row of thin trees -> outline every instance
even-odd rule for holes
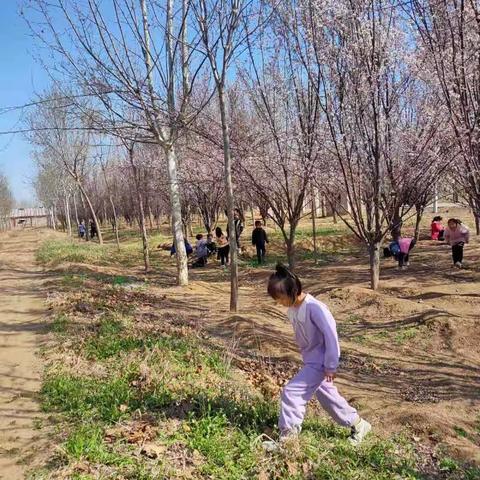
[[[0,231],[6,230],[10,228],[10,216],[14,203],[13,195],[12,194],[7,177],[2,173],[0,171]]]
[[[30,0],[24,14],[48,64],[53,88],[38,97],[28,118],[27,134],[34,147],[40,168],[38,182],[64,200],[65,213],[76,200],[100,228],[100,218],[109,218],[118,227],[118,216],[139,219],[144,243],[145,269],[148,265],[147,221],[169,214],[177,253],[177,279],[180,286],[189,282],[183,230],[193,212],[199,212],[209,230],[222,210],[227,210],[229,230],[233,232],[233,209],[250,205],[275,222],[282,233],[291,267],[295,267],[295,235],[306,204],[318,193],[369,250],[372,289],[378,286],[380,245],[389,230],[415,211],[420,215],[434,194],[436,184],[446,178],[472,208],[478,223],[480,215],[479,151],[480,15],[476,0],[414,0],[405,3],[394,0],[290,0],[257,2],[252,0],[119,0],[82,2],[75,0]],[[231,309],[235,311],[238,300],[237,249],[232,235]]]

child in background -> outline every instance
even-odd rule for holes
[[[432,221],[431,226],[431,238],[432,240],[436,240],[443,241],[444,239],[444,234],[445,230],[441,222],[443,217],[439,216],[435,216]]]
[[[207,241],[206,245],[208,253],[208,256],[210,256],[217,252],[217,248],[216,244],[213,240],[213,236],[210,232],[208,235],[207,233]]]
[[[405,267],[409,265],[409,254],[415,245],[415,239],[408,237],[398,237],[392,241],[387,248],[386,246],[383,251],[385,258],[393,257],[398,263],[398,269],[405,269]]]
[[[454,266],[462,269],[463,263],[463,253],[464,245],[469,243],[469,231],[467,227],[463,225],[459,219],[452,218],[448,220],[448,227],[445,232],[445,240],[452,248],[452,257]]]
[[[186,251],[187,257],[189,256],[193,253],[193,249],[192,247],[186,238],[184,238],[184,242]],[[174,244],[173,242],[170,251],[170,255],[172,256],[176,254],[175,242]]]
[[[98,237],[97,227],[94,221],[90,221],[90,238],[92,239],[96,236]]]
[[[409,265],[409,255],[411,251],[415,245],[415,239],[408,237],[398,237],[396,240],[399,246],[400,251],[397,256],[398,264],[398,268],[403,269]]]
[[[196,237],[197,240],[196,245],[196,261],[192,264],[192,268],[200,267],[204,267],[207,263],[208,250],[207,247],[207,241],[204,239],[202,234],[197,234]]]
[[[234,223],[235,237],[238,251],[241,252],[242,250],[240,244],[240,237],[244,229],[244,226],[241,213],[239,209],[238,208],[234,210]],[[227,224],[227,237],[229,237],[230,236],[229,227]]]
[[[280,443],[289,437],[300,433],[308,401],[315,395],[325,410],[338,424],[352,429],[349,441],[354,445],[358,445],[371,430],[371,425],[359,416],[357,412],[339,393],[333,383],[339,363],[340,350],[335,321],[327,306],[310,295],[303,292],[300,280],[283,265],[277,265],[276,272],[271,275],[268,285],[268,293],[277,303],[288,308],[287,314],[292,324],[297,342],[302,354],[304,365],[294,378],[287,383],[281,394],[281,409],[279,419]],[[263,444],[265,449],[271,451],[277,450],[279,446],[276,442],[268,441]]]
[[[258,264],[264,263],[265,259],[266,251],[266,243],[269,243],[267,235],[265,231],[262,227],[262,223],[257,220],[255,223],[255,228],[252,233],[252,243],[256,248]]]
[[[215,234],[217,239],[218,247],[218,253],[221,263],[221,264],[224,269],[229,262],[229,250],[230,250],[228,238],[224,235],[222,230],[220,227],[216,227]]]
[[[84,238],[86,233],[86,228],[85,223],[82,219],[82,221],[78,227],[79,235],[82,240]]]

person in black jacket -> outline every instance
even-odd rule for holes
[[[262,227],[261,221],[256,220],[255,223],[255,228],[252,233],[252,245],[256,246],[257,256],[259,264],[264,263],[265,259],[266,249],[266,243],[268,243],[268,239],[267,235],[265,231]]]

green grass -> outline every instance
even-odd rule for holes
[[[43,409],[48,412],[62,412],[72,419],[94,419],[109,423],[115,422],[126,416],[126,411],[133,410],[137,407],[138,403],[129,382],[128,376],[121,376],[104,380],[88,377],[75,376],[67,373],[50,374],[44,382],[41,392],[43,400]],[[123,406],[127,407],[125,412]]]
[[[278,420],[278,399],[265,396],[248,384],[242,374],[230,365],[229,354],[192,329],[161,328],[169,326],[159,323],[154,329],[143,331],[135,318],[135,308],[120,296],[117,305],[108,295],[129,281],[127,276],[101,277],[103,290],[96,291],[95,308],[99,313],[94,321],[87,317],[82,325],[77,312],[74,323],[66,313],[57,313],[51,325],[60,344],[67,335],[73,346],[67,354],[79,356],[79,371],[57,356],[46,373],[41,393],[43,410],[56,420],[61,436],[60,458],[30,478],[37,480],[47,479],[54,470],[68,466],[73,471],[68,478],[83,479],[98,478],[144,480],[178,478],[183,467],[177,458],[187,458],[191,478],[219,480],[243,480],[261,478],[276,480],[422,480],[416,465],[417,458],[413,445],[401,435],[383,438],[372,435],[356,450],[347,442],[348,430],[337,426],[330,420],[307,415],[300,438],[275,454],[265,453],[261,447],[262,434],[274,431]],[[107,441],[105,432],[113,426],[134,424],[140,418],[147,418],[158,430],[157,436],[149,441],[164,446],[158,459],[153,460],[139,455],[139,445],[130,445],[125,438]],[[106,258],[114,251],[94,244],[69,246],[52,244],[38,255],[46,262],[54,264],[69,258],[82,258],[89,262],[122,261],[122,257]],[[466,467],[452,458],[444,456],[437,467],[452,480],[480,478],[478,469]],[[72,275],[60,281],[62,287],[73,292],[80,286],[94,289],[81,276]],[[416,337],[418,329],[410,328],[396,332],[395,341],[402,343]],[[344,320],[347,328],[362,321],[358,315],[352,314]],[[464,436],[464,429],[456,429],[457,435]],[[85,473],[85,464],[89,467],[93,473]]]
[[[68,317],[64,314],[59,314],[55,316],[51,325],[51,330],[57,334],[60,335],[64,335],[67,331],[68,326],[70,322]]]
[[[132,460],[118,455],[111,452],[104,441],[104,432],[100,426],[93,424],[84,424],[79,426],[71,432],[65,443],[64,448],[67,455],[76,460],[86,460],[90,462],[108,465],[114,464],[119,465],[127,463],[132,463]]]
[[[418,328],[412,327],[408,328],[402,329],[395,334],[394,339],[397,344],[402,344],[406,343],[410,340],[418,336],[419,332]]]
[[[114,265],[120,265],[130,267],[143,265],[143,257],[141,240],[138,236],[131,238],[127,243],[123,243],[120,250],[112,243],[101,245],[95,242],[87,242],[70,239],[48,239],[43,242],[36,253],[36,259],[41,265],[56,266],[65,262],[105,266]],[[158,264],[160,252],[156,249],[157,245],[165,242],[166,238],[160,235],[154,235],[149,238],[149,245],[151,253],[151,262],[153,267]],[[114,280],[114,284],[121,284],[125,283],[124,278],[118,277]],[[81,282],[81,277],[70,276],[70,280]],[[64,280],[68,283],[69,279]]]

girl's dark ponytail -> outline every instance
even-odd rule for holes
[[[279,262],[275,267],[275,272],[270,276],[267,291],[272,298],[277,299],[281,296],[287,296],[292,301],[292,305],[296,301],[298,296],[302,293],[302,285],[299,278],[285,266]]]

